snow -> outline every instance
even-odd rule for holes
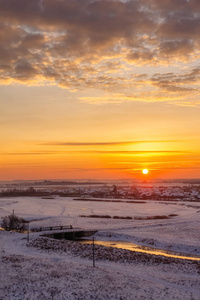
[[[108,248],[95,244],[95,268],[92,262],[92,245],[81,244],[73,241],[56,240],[40,236],[41,233],[30,233],[30,244],[27,243],[26,234],[11,232],[0,231],[1,247],[1,300],[22,300],[51,299],[57,300],[118,299],[161,299],[200,300],[200,260],[196,261],[159,256],[113,248]],[[119,240],[131,242],[144,246],[152,246],[159,249],[171,250],[193,255],[200,255],[200,224],[199,220],[200,214],[200,203],[182,201],[172,202],[146,201],[146,203],[130,203],[73,201],[73,198],[59,197],[52,199],[43,199],[35,197],[18,197],[16,198],[0,198],[0,217],[10,214],[14,209],[15,214],[31,221],[30,227],[61,225],[71,225],[75,228],[98,229],[95,239],[115,241]],[[94,214],[101,215],[143,217],[176,214],[177,216],[168,219],[150,220],[134,220],[79,217],[84,214],[88,216]]]

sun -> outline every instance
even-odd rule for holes
[[[143,169],[142,172],[144,174],[148,174],[148,169]]]

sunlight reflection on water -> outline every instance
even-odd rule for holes
[[[189,260],[193,260],[200,261],[200,256],[197,256],[188,254],[169,251],[164,250],[160,249],[157,249],[149,247],[140,246],[136,244],[130,242],[120,241],[103,241],[95,240],[95,244],[98,245],[115,248],[127,250],[144,253],[155,255],[159,255],[167,257],[183,259]],[[83,239],[78,241],[81,243],[86,244],[91,244],[94,242],[91,240],[87,240]]]

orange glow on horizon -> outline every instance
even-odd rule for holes
[[[141,180],[148,174],[148,179],[151,180],[157,178],[198,178],[200,167],[200,158],[198,152],[181,151],[179,146],[175,148],[172,142],[162,141],[157,142],[153,141],[129,141],[125,142],[121,139],[122,142],[100,142],[96,141],[74,142],[58,142],[28,143],[15,149],[13,144],[13,151],[10,150],[0,153],[0,180],[27,179],[90,179],[119,179],[124,178],[137,179]],[[150,166],[151,174],[149,174],[147,169],[143,169],[145,165]]]

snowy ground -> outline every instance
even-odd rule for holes
[[[185,300],[200,299],[200,260],[196,261],[185,260],[133,252],[127,250],[95,246],[95,268],[92,264],[92,245],[84,245],[69,241],[59,241],[38,236],[35,232],[30,235],[30,242],[27,246],[26,234],[4,232],[0,230],[1,246],[1,300],[24,299],[30,300],[35,299],[52,299],[56,300],[75,299],[164,299],[168,300],[175,299]],[[31,227],[62,225],[71,225],[78,228],[93,229],[98,229],[95,239],[131,241],[141,245],[187,253],[200,256],[200,202],[167,202],[146,201],[146,203],[85,202],[81,201],[75,201],[71,198],[65,198],[45,199],[29,197],[22,197],[18,198],[0,198],[0,218],[13,212],[17,215],[33,221]],[[94,218],[80,217],[80,215],[94,215],[106,215],[122,217],[132,216],[133,220]],[[173,214],[178,215],[168,219],[146,220],[144,218],[158,215],[167,216]],[[134,217],[142,217],[143,220],[134,220]]]

